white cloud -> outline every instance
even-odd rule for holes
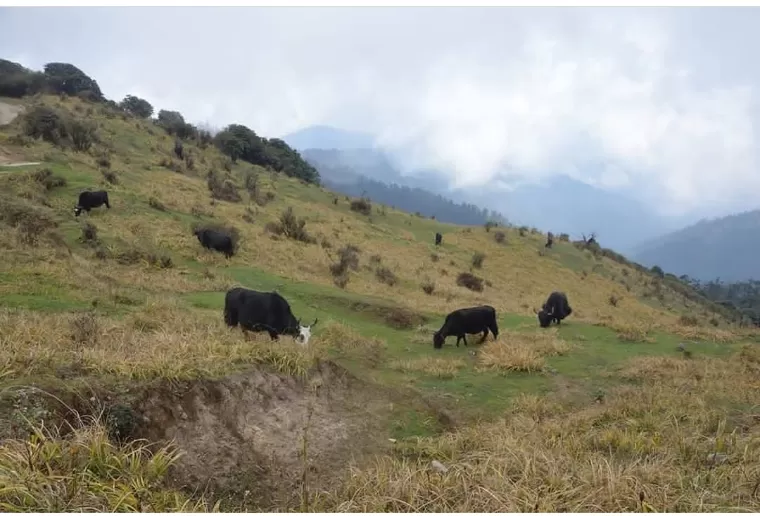
[[[607,188],[628,188],[662,212],[677,214],[688,210],[715,211],[752,206],[760,178],[756,172],[758,143],[753,126],[756,115],[754,84],[760,77],[751,62],[760,34],[752,30],[751,11],[600,9],[237,9],[155,9],[147,19],[140,10],[17,10],[0,22],[0,46],[39,63],[57,59],[73,62],[98,79],[107,95],[118,98],[128,93],[141,94],[159,108],[180,110],[188,119],[220,126],[233,122],[244,123],[263,135],[278,136],[316,123],[376,132],[382,143],[403,153],[409,168],[434,167],[449,175],[455,187],[493,183],[537,181],[561,173]],[[73,26],[73,19],[89,43],[67,40],[61,27]],[[25,34],[13,40],[14,27],[24,27]]]

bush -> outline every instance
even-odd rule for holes
[[[288,207],[285,211],[282,212],[278,222],[270,222],[266,225],[266,229],[270,232],[278,235],[282,235],[288,238],[310,244],[316,243],[316,238],[309,234],[305,229],[306,219],[298,219],[293,212],[292,207]]]
[[[119,184],[119,180],[117,174],[113,171],[105,169],[101,169],[101,173],[105,180],[109,183],[114,185]]]
[[[612,294],[614,295],[610,295],[608,299],[609,304],[614,307],[617,307],[619,302],[619,298],[616,295]]]
[[[165,212],[167,209],[165,205],[155,197],[150,197],[148,202],[149,206],[159,211]]]
[[[49,168],[45,168],[32,172],[30,175],[33,180],[43,186],[48,191],[58,187],[66,186],[67,182],[65,178],[61,176],[55,175],[53,173]]]
[[[18,238],[24,244],[33,246],[37,244],[41,235],[48,230],[57,227],[57,223],[53,217],[50,210],[40,207],[35,206],[11,197],[2,196],[0,199],[0,220],[9,226],[16,228],[18,232]]]
[[[77,120],[74,120],[71,124],[70,132],[74,149],[79,152],[85,152],[89,150],[96,141],[96,128],[94,124]]]
[[[94,244],[98,242],[97,227],[89,221],[85,221],[82,225],[81,230],[81,235],[80,239],[83,243]]]
[[[494,240],[499,244],[504,244],[506,241],[506,234],[502,231],[498,231],[494,233]]]
[[[458,276],[456,281],[456,285],[467,288],[472,291],[481,292],[483,291],[483,279],[476,276],[468,272],[461,272]]]
[[[38,104],[23,115],[23,129],[25,135],[37,139],[41,139],[57,146],[70,135],[65,119],[59,112],[52,108]]]
[[[222,178],[219,174],[214,171],[210,171],[207,180],[207,185],[211,193],[213,199],[221,200],[231,202],[240,202],[242,199],[234,182],[229,178]]]
[[[490,232],[491,229],[497,227],[498,225],[496,222],[492,221],[487,221],[484,225],[486,232]]]
[[[358,212],[364,215],[369,216],[372,210],[372,206],[371,201],[367,198],[361,197],[363,198],[352,200],[350,204],[350,209],[353,211]]]
[[[339,288],[345,288],[349,280],[348,273],[349,269],[358,270],[359,264],[359,249],[355,246],[349,244],[338,250],[338,260],[332,263],[329,268],[335,283]]]
[[[389,286],[395,286],[398,282],[398,277],[388,268],[383,266],[377,268],[375,272],[376,278],[381,282]]]
[[[559,236],[559,240],[562,242],[569,242],[570,239],[568,234],[566,233],[561,233]]]
[[[421,285],[422,291],[428,295],[432,295],[435,289],[435,284],[432,280],[428,279],[426,279]]]
[[[473,267],[478,268],[478,269],[482,267],[483,262],[485,258],[485,254],[481,252],[475,252],[472,258],[472,263]]]

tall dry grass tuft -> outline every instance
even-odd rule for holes
[[[487,342],[479,352],[478,370],[495,370],[506,373],[511,371],[536,372],[543,370],[546,364],[545,357],[566,354],[570,349],[570,345],[558,337],[556,329],[529,332],[503,331],[497,340]]]
[[[147,304],[120,320],[85,314],[52,314],[19,310],[0,310],[0,345],[4,351],[7,363],[13,377],[27,377],[56,371],[59,367],[67,367],[84,373],[100,375],[118,375],[140,380],[156,378],[180,379],[227,374],[237,369],[257,364],[268,366],[283,374],[305,375],[317,357],[317,350],[302,347],[289,337],[281,337],[279,341],[271,342],[267,335],[257,334],[246,340],[241,331],[227,328],[215,311],[190,313],[171,301],[149,300]]]
[[[211,506],[203,499],[192,501],[186,494],[166,487],[165,480],[169,468],[179,458],[179,452],[169,444],[151,452],[147,442],[134,442],[120,448],[109,441],[105,427],[99,424],[76,429],[65,437],[55,430],[37,426],[27,440],[3,440],[0,450],[0,510],[7,512],[202,512],[219,509]]]
[[[467,363],[461,359],[433,357],[428,356],[421,358],[409,360],[397,360],[390,363],[389,367],[396,370],[409,373],[420,373],[442,379],[451,379],[457,376],[460,370],[466,367]]]
[[[697,360],[658,359],[638,360],[628,365],[630,375],[644,379],[642,385],[620,387],[609,392],[600,404],[589,399],[584,408],[564,406],[534,395],[522,396],[504,420],[470,427],[439,437],[411,439],[398,444],[395,451],[379,458],[368,468],[351,470],[342,485],[319,496],[312,509],[351,512],[674,512],[760,511],[760,429],[756,408],[760,403],[757,378],[760,356],[749,347],[729,358]],[[444,467],[431,465],[434,459]]]

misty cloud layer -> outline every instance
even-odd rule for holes
[[[537,181],[560,173],[603,188],[627,190],[662,214],[698,213],[707,216],[756,207],[758,140],[755,130],[758,69],[753,53],[760,42],[760,15],[749,9],[520,9],[154,8],[5,8],[0,10],[0,46],[2,56],[37,69],[50,60],[71,62],[98,80],[106,96],[120,100],[127,93],[144,97],[160,109],[177,109],[191,121],[220,126],[240,122],[267,136],[279,136],[316,123],[375,133],[379,143],[405,156],[407,168],[436,168],[449,176],[457,187]]]

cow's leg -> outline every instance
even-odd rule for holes
[[[459,347],[459,343],[462,337],[461,335],[457,335],[456,346],[457,347]]]
[[[462,338],[463,341],[465,346],[468,346],[467,339],[466,341],[466,337],[463,333]]]
[[[479,342],[480,343],[482,344],[486,339],[488,334],[488,329],[485,329],[483,332],[483,334]]]
[[[271,340],[274,341],[279,340],[279,337],[276,331],[268,330],[269,335]]]

